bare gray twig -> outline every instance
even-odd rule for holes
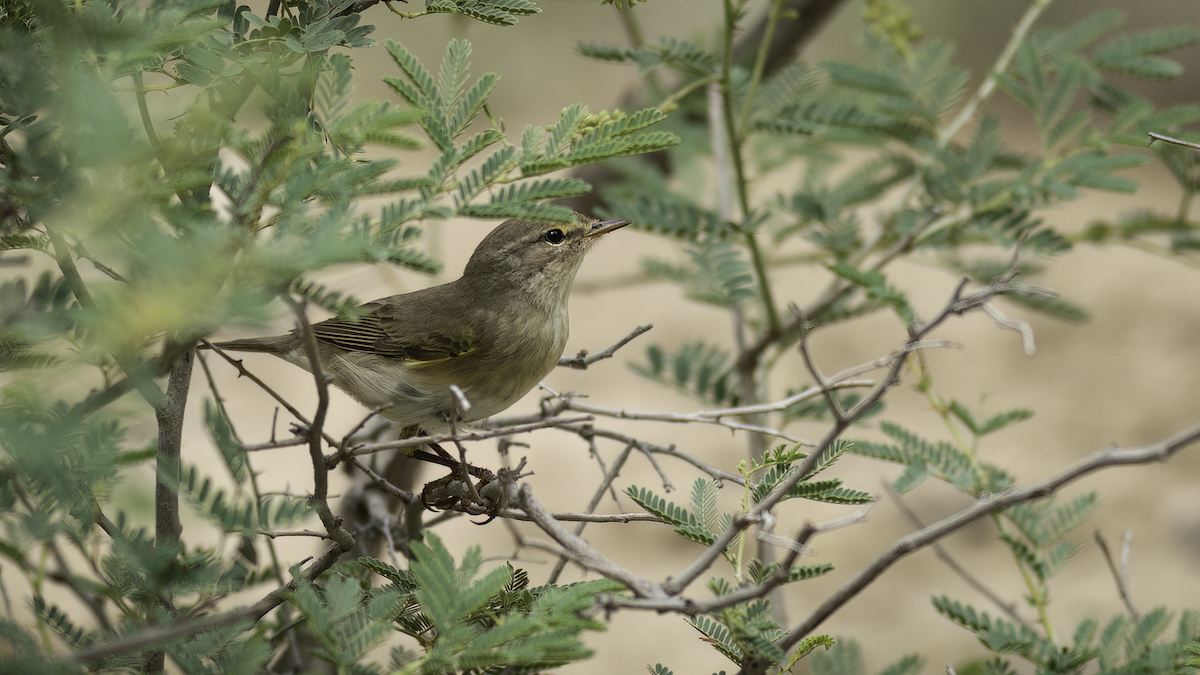
[[[386,442],[367,444],[351,448],[339,454],[326,456],[326,462],[332,469],[342,457],[355,457],[390,450],[421,447],[433,443],[476,441],[510,436],[543,428],[558,427],[592,421],[591,416],[577,416],[575,417],[553,417],[539,421],[480,431],[472,431],[434,436],[419,436]]]
[[[554,550],[528,540],[521,540],[519,544],[551,550],[557,554],[565,554],[577,563],[588,569],[625,584],[636,597],[665,599],[669,596],[661,586],[649,581],[621,567],[602,555],[583,540],[565,529],[550,513],[545,510],[535,498],[529,485],[525,484],[520,487],[517,495],[516,506],[525,512],[540,528],[554,539],[563,549]]]
[[[1123,540],[1122,553],[1120,564],[1115,560],[1102,534],[1097,530],[1094,534],[1094,538],[1115,581],[1121,599],[1131,617],[1136,621],[1140,616],[1133,603],[1128,586],[1128,557],[1132,535],[1132,531],[1126,530]]]
[[[201,340],[200,343],[220,356],[236,369],[241,377],[247,378],[274,399],[292,415],[298,422],[311,429],[314,425],[301,412],[259,378],[245,368],[242,360],[233,358],[226,352],[219,347],[206,340]],[[325,435],[325,440],[332,446],[337,446],[337,442],[331,436]]]
[[[649,455],[660,454],[673,457],[690,464],[718,480],[731,481],[740,485],[746,483],[741,476],[727,472],[705,463],[687,453],[683,452],[672,446],[663,446],[646,442],[618,432],[593,427],[592,425],[571,425],[560,427],[566,430],[575,432],[585,439],[597,437],[605,438],[634,446],[638,450]]]
[[[1183,448],[1200,440],[1200,423],[1196,423],[1154,444],[1129,449],[1112,446],[1094,452],[1050,477],[1024,487],[1010,489],[977,501],[970,507],[897,540],[832,595],[805,620],[790,630],[778,643],[785,650],[793,647],[842,606],[877,578],[889,567],[901,558],[961,529],[983,517],[1016,504],[1043,498],[1056,492],[1059,488],[1084,476],[1104,468],[1164,461]]]
[[[1000,596],[985,585],[967,570],[959,564],[946,548],[936,541],[932,545],[937,556],[957,575],[970,586],[986,598],[1015,622],[1027,628],[1032,629],[1032,625],[1017,613],[1016,608],[1013,603],[1004,601]],[[918,528],[925,528],[925,524],[897,491],[893,488],[891,484],[885,483],[885,488],[893,497],[901,512]]]
[[[613,463],[612,467],[607,469],[601,483],[597,488],[587,506],[585,512],[589,514],[594,513],[605,493],[611,490],[612,483],[620,472],[635,446],[631,443],[627,443],[625,447]],[[560,556],[548,579],[547,583],[554,584],[565,567],[568,560],[567,556]],[[574,535],[581,535],[588,521],[580,521],[574,531]]]
[[[560,400],[562,409],[614,418],[644,421],[655,421],[677,423],[700,423],[717,425],[737,431],[743,431],[780,438],[793,443],[812,445],[811,441],[807,441],[777,429],[727,420],[723,415],[711,416],[702,411],[695,413],[677,413],[669,411],[644,411],[610,408],[583,402],[576,398],[564,397]]]
[[[582,350],[574,357],[561,357],[557,365],[561,367],[567,367],[575,369],[584,370],[598,361],[612,357],[618,349],[623,347],[636,338],[652,329],[653,325],[647,324],[638,326],[630,333],[613,345],[595,354],[589,355],[586,350]]]
[[[1200,150],[1200,144],[1195,143],[1152,132],[1148,132],[1148,135],[1152,138],[1148,145],[1152,144],[1156,140],[1197,150]]]
[[[333,542],[342,548],[342,552],[350,550],[354,544],[354,536],[342,526],[341,519],[334,516],[328,504],[328,470],[321,443],[324,434],[323,427],[329,404],[329,379],[325,376],[321,363],[318,345],[302,304],[295,301],[289,295],[283,295],[294,311],[307,358],[317,388],[318,405],[308,432],[310,457],[313,467],[313,498],[318,516]]]

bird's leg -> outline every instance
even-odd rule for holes
[[[472,467],[467,463],[465,446],[460,442],[456,440],[454,442],[459,451],[459,468],[460,474],[467,486],[469,496],[478,504],[483,505],[484,503],[470,477],[470,469],[475,467]],[[481,480],[481,484],[490,481],[494,476],[486,480]]]
[[[451,437],[457,436],[457,423],[463,414],[469,412],[472,406],[464,391],[457,384],[450,384],[449,389],[456,402],[456,406],[449,411],[446,415]],[[481,503],[478,493],[470,479],[464,446],[457,440],[453,440],[459,451],[459,469],[462,478],[468,487],[472,498]]]
[[[447,467],[455,468],[458,463],[449,452],[443,449],[439,443],[430,442],[425,445],[432,449],[441,457],[455,464],[446,464]]]
[[[455,438],[453,442],[459,450],[458,469],[460,476],[467,488],[468,496],[477,504],[483,505],[483,501],[471,479],[470,466],[466,458],[466,450],[464,445]],[[451,390],[458,399],[459,407],[452,411],[448,417],[449,430],[452,437],[457,436],[457,425],[460,409],[464,412],[470,409],[470,404],[465,395],[457,386],[451,384]]]
[[[420,458],[449,467],[453,469],[450,475],[426,485],[422,492],[422,500],[428,509],[431,505],[445,509],[458,504],[469,509],[473,504],[485,509],[485,513],[493,514],[486,522],[490,522],[503,506],[500,500],[485,501],[479,490],[493,483],[497,477],[490,471],[474,467],[467,462],[465,446],[457,439],[457,425],[462,415],[471,409],[471,404],[462,390],[455,385],[450,385],[450,390],[456,400],[455,408],[444,413],[443,418],[449,429],[451,437],[459,452],[457,461],[447,452],[434,442],[426,444],[440,455]],[[461,482],[461,489],[454,488],[455,482]],[[478,485],[472,480],[472,476],[479,478]]]
[[[444,466],[453,470],[450,474],[440,479],[428,483],[422,491],[422,500],[427,508],[450,508],[461,503],[465,505],[471,503],[486,507],[486,503],[480,495],[472,476],[478,478],[481,487],[495,480],[495,476],[491,471],[472,466],[467,461],[465,448],[459,441],[454,440],[460,454],[457,460],[437,443],[427,442],[427,446],[438,454],[432,454],[422,451],[414,451],[413,456],[419,459]],[[457,426],[455,417],[447,415],[446,422],[452,437],[457,434]],[[454,488],[455,483],[460,485],[459,489]]]
[[[412,455],[413,458],[442,466],[451,469],[450,473],[441,478],[426,484],[421,493],[423,503],[428,510],[453,508],[470,495],[470,490],[475,489],[468,476],[479,478],[481,486],[490,482],[496,478],[489,470],[475,467],[455,459],[437,443],[428,443],[429,447],[435,450],[437,455],[423,450],[415,450]]]

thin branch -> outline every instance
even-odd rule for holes
[[[730,527],[726,528],[706,550],[681,572],[668,579],[664,585],[664,589],[673,596],[681,592],[701,575],[721,556],[732,541],[740,534],[758,521],[752,518],[743,515],[734,517],[733,522]]]
[[[1053,0],[1033,0],[1014,29],[1009,40],[986,77],[960,111],[956,118],[939,132],[938,147],[945,147],[977,113],[979,108],[993,92],[997,85],[997,79],[1004,74],[1020,46],[1026,39],[1034,24]]]
[[[315,428],[311,421],[289,402],[260,379],[244,367],[242,360],[233,358],[222,349],[206,340],[200,340],[201,344],[220,356],[236,369],[241,377],[247,378],[274,399],[282,406],[298,421],[305,426],[311,429]],[[321,433],[328,444],[337,447],[337,441],[323,432]]]
[[[1099,547],[1117,586],[1120,597],[1131,617],[1136,621],[1139,617],[1139,613],[1133,604],[1128,585],[1128,557],[1132,535],[1132,531],[1126,530],[1123,541],[1121,564],[1119,565],[1112,555],[1106,541],[1098,529],[1094,534],[1095,540]]]
[[[548,514],[554,519],[561,522],[593,523],[600,524],[622,524],[634,522],[653,522],[662,523],[663,521],[653,514],[640,512],[633,512],[606,514],[570,512]],[[515,509],[502,509],[497,517],[520,521],[535,522],[533,517],[526,513]]]
[[[526,513],[540,528],[554,539],[563,549],[560,553],[564,553],[581,565],[606,577],[624,583],[637,597],[663,599],[668,596],[663,587],[640,577],[618,565],[602,555],[582,539],[568,531],[548,512],[536,500],[529,485],[525,484],[518,489],[515,505]],[[523,540],[521,545],[537,545]]]
[[[612,357],[615,352],[635,339],[653,328],[653,324],[645,324],[637,327],[630,333],[613,345],[593,355],[589,355],[586,350],[582,350],[574,357],[561,357],[557,365],[561,367],[567,367],[575,369],[584,370],[598,361]]]
[[[633,446],[640,451],[647,454],[658,454],[670,456],[685,462],[706,473],[717,480],[730,481],[743,486],[745,481],[742,477],[725,471],[703,462],[689,454],[683,452],[672,446],[663,446],[651,443],[614,431],[597,428],[590,425],[571,425],[559,428],[576,433],[586,440],[596,437],[604,438]]]
[[[1160,140],[1172,144],[1190,148],[1196,150],[1200,150],[1200,144],[1194,143],[1152,132],[1148,132],[1148,134],[1152,139],[1149,144],[1151,144],[1156,140]]]
[[[611,490],[612,483],[620,472],[635,446],[633,443],[627,443],[625,447],[617,457],[611,468],[606,469],[604,477],[600,484],[594,492],[585,510],[588,515],[594,513],[605,494]],[[565,567],[568,560],[567,556],[560,556],[548,579],[547,583],[554,584]],[[581,535],[588,521],[580,521],[578,526],[574,530],[574,535]],[[563,519],[555,517],[558,521]]]
[[[744,136],[747,130],[750,114],[754,108],[753,103],[756,93],[765,73],[768,56],[774,34],[780,19],[784,2],[780,0],[771,0],[767,15],[763,39],[761,40],[751,73],[750,82],[743,102],[741,114],[735,127],[739,136]]]
[[[552,393],[559,403],[546,414],[556,414],[565,409],[569,409],[622,419],[679,423],[699,422],[729,426],[720,418],[749,416],[784,411],[795,405],[824,394],[822,387],[814,386],[774,402],[726,408],[701,410],[689,413],[679,413],[671,411],[631,411],[578,403],[578,399],[569,394]],[[881,367],[877,359],[855,370],[845,370],[828,379],[825,388],[830,390],[871,387],[876,383],[870,380],[851,379],[859,374]],[[752,425],[739,425],[734,429],[761,432],[769,432],[773,435],[778,435],[782,432]],[[921,343],[919,349],[945,346],[943,342]],[[522,421],[529,418],[514,418]]]
[[[342,527],[341,519],[334,516],[328,504],[328,470],[322,447],[323,427],[329,404],[329,382],[323,370],[318,346],[303,306],[285,294],[284,298],[292,308],[297,318],[298,332],[301,337],[309,365],[317,388],[318,404],[309,432],[309,451],[313,472],[313,498],[318,516],[333,542],[345,552],[353,548],[354,536]]]
[[[1032,630],[1031,624],[1017,613],[1015,605],[1004,600],[958,563],[945,547],[936,541],[933,545],[935,554],[957,575],[972,588],[985,597],[1017,624]],[[925,528],[925,524],[911,507],[893,487],[890,483],[885,483],[885,488],[893,497],[901,512],[918,528]]]
[[[229,418],[226,401],[219,391],[211,369],[207,363],[207,359],[203,354],[199,354],[198,359],[216,405],[224,417]],[[279,585],[286,583],[284,576],[285,566],[281,564],[278,550],[273,541],[266,541],[267,549],[270,557],[273,575]],[[263,496],[258,480],[258,474],[251,466],[247,455],[246,460],[247,474],[255,501],[259,503]],[[247,447],[241,440],[235,430],[231,429],[235,441],[240,447],[243,453],[247,452]],[[240,482],[235,469],[231,463],[225,462],[226,468],[230,470],[232,477],[236,482]],[[307,442],[301,439],[300,443]]]
[[[1026,355],[1032,357],[1036,351],[1036,346],[1032,326],[1026,321],[1009,316],[993,303],[989,301],[982,304],[982,310],[1002,328],[1016,332],[1021,336],[1023,348]]]
[[[93,390],[82,400],[74,405],[71,414],[83,417],[89,415],[101,409],[120,398],[127,393],[135,388],[130,378],[127,376],[99,390]]]
[[[155,130],[148,108],[146,98],[146,91],[144,87],[144,75],[142,70],[136,70],[133,74],[133,80],[135,87],[135,91],[136,101],[142,123],[152,149],[156,155],[160,155],[161,151],[161,144]]]
[[[44,229],[51,243],[55,260],[63,277],[66,286],[72,293],[82,308],[89,309],[94,308],[94,301],[78,270],[72,255],[71,249],[63,235],[53,228],[46,226]],[[114,354],[114,358],[126,374],[132,384],[152,407],[158,407],[163,397],[163,393],[154,382],[152,378],[154,374],[146,363],[117,358]]]
[[[367,444],[351,448],[342,453],[326,456],[326,461],[330,468],[342,457],[355,457],[390,450],[412,448],[416,448],[430,444],[439,444],[447,442],[477,441],[505,437],[540,429],[558,427],[592,421],[591,416],[576,416],[574,417],[554,417],[524,424],[519,424],[492,430],[465,432],[433,436],[419,436],[393,441]]]
[[[799,309],[794,306],[793,311],[800,326],[801,333],[799,346],[798,350],[806,369],[816,382],[830,412],[834,419],[840,420],[844,418],[845,414],[841,406],[834,397],[826,379],[820,371],[811,355],[808,345],[808,332],[804,325],[803,316]]]
[[[890,354],[844,369],[828,379],[835,380],[846,377],[852,377],[876,370],[892,367],[900,360],[915,352],[933,349],[944,349],[958,346],[957,343],[941,340],[912,340]]]
[[[635,447],[642,451],[650,465],[658,474],[662,482],[662,486],[665,492],[672,492],[675,488],[669,476],[657,461],[653,454],[647,449],[640,447],[635,444]]]
[[[417,496],[394,485],[372,469],[366,464],[356,457],[350,457],[349,460],[353,465],[365,474],[382,489],[407,505],[418,500]]]
[[[294,436],[287,439],[266,442],[258,444],[248,445],[242,446],[245,452],[255,452],[309,444],[309,439],[301,436]]]
[[[272,539],[283,537],[310,537],[330,540],[329,534],[310,530],[302,530],[300,531],[287,531],[281,532],[259,531],[258,534],[266,537]]]
[[[777,437],[793,443],[812,445],[812,441],[807,441],[777,429],[727,420],[717,417],[711,417],[698,413],[678,413],[667,411],[641,411],[609,408],[583,402],[575,398],[563,397],[562,408],[569,410],[619,419],[681,423],[698,423],[711,424],[737,431],[743,431]]]
[[[983,517],[1017,504],[1047,497],[1065,485],[1087,475],[1108,467],[1134,465],[1165,461],[1180,450],[1200,440],[1200,423],[1196,423],[1157,443],[1146,446],[1126,449],[1114,445],[1094,452],[1046,479],[1024,487],[1010,489],[975,502],[972,506],[896,541],[855,576],[840,588],[806,619],[788,632],[778,643],[784,649],[790,649],[815,630],[820,624],[877,578],[889,567],[901,558],[960,530]]]

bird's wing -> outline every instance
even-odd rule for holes
[[[449,327],[444,320],[445,312],[414,312],[412,306],[390,304],[384,301],[377,301],[362,306],[369,311],[354,321],[334,318],[312,325],[314,335],[320,340],[345,350],[367,352],[414,362],[432,362],[457,357],[471,351],[475,342],[470,331],[459,326],[454,332],[441,329]]]

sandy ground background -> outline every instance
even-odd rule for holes
[[[1032,323],[1037,337],[1037,356],[1025,357],[1016,334],[999,330],[982,315],[950,321],[936,335],[964,346],[929,355],[941,395],[994,412],[1024,406],[1038,411],[1034,418],[988,440],[982,454],[1029,483],[1110,442],[1131,445],[1152,442],[1200,418],[1200,272],[1184,262],[1129,249],[1081,247],[1051,264],[1041,279],[1093,313],[1087,324],[1067,324],[1008,308]],[[1079,530],[1083,551],[1052,588],[1051,616],[1065,636],[1087,615],[1106,619],[1122,611],[1114,584],[1090,535],[1097,530],[1115,544],[1128,529],[1134,538],[1130,568],[1137,607],[1200,608],[1200,492],[1196,488],[1200,448],[1192,448],[1166,464],[1103,472],[1067,489],[1067,497],[1097,489],[1104,500],[1099,512]],[[568,104],[581,101],[594,110],[613,107],[637,77],[632,69],[588,61],[571,50],[577,40],[619,42],[624,38],[613,9],[592,0],[546,0],[543,13],[507,30],[443,17],[404,21],[377,6],[367,16],[379,40],[398,39],[431,66],[439,61],[447,38],[464,36],[474,43],[474,75],[493,70],[503,76],[490,106],[515,138],[526,123],[547,124]],[[692,411],[698,403],[642,379],[630,370],[650,342],[671,346],[699,335],[723,337],[729,330],[720,312],[688,301],[670,284],[648,284],[600,292],[595,289],[638,271],[643,255],[682,256],[666,241],[625,230],[607,239],[586,260],[572,304],[573,332],[567,351],[603,349],[639,324],[653,323],[656,329],[613,359],[586,372],[559,370],[545,381],[553,389],[586,392],[597,404],[634,409]],[[902,561],[818,630],[862,641],[872,673],[906,652],[923,654],[930,674],[984,654],[971,635],[935,615],[929,597],[943,594],[984,607],[986,603],[926,550]],[[898,474],[896,468],[850,456],[836,470],[850,486],[877,493],[881,501],[863,524],[817,538],[813,562],[832,562],[837,570],[821,580],[790,586],[785,593],[789,622],[794,624],[892,541],[913,529],[881,487]],[[645,665],[661,662],[684,674],[735,670],[678,617],[628,612],[616,616],[607,632],[586,637],[598,656],[562,670],[573,675],[644,672]],[[930,35],[957,41],[960,62],[980,74],[999,52],[1026,3],[915,0],[918,21]],[[525,438],[533,485],[543,503],[556,512],[583,510],[601,473],[579,438],[545,430]],[[658,525],[590,526],[585,535],[598,549],[645,576],[660,579],[682,568],[699,550]],[[1164,170],[1153,164],[1133,175],[1144,187],[1136,197],[1093,194],[1044,214],[1055,226],[1070,229],[1138,206],[1173,213],[1180,196]],[[818,333],[812,345],[822,368],[829,372],[877,357],[896,347],[903,337],[893,321],[877,316]],[[987,525],[979,525],[944,542],[961,563],[991,583],[1002,596],[1018,603],[1024,590],[1019,575]],[[671,444],[729,469],[744,455],[745,440],[713,427],[605,423],[653,442]],[[663,33],[710,41],[721,9],[716,0],[653,0],[635,10],[650,40]],[[1129,12],[1128,28],[1200,22],[1200,4],[1153,0],[1137,3],[1061,0],[1041,22],[1060,26],[1093,9],[1116,6]],[[269,438],[273,405],[265,395],[214,361],[220,392],[229,399],[243,440],[254,443]],[[322,280],[363,300],[413,290],[434,281],[381,267],[333,269]],[[941,307],[957,279],[919,260],[895,266],[894,276],[926,317]],[[460,518],[437,529],[456,556],[474,544],[495,560],[511,559],[514,541],[500,522],[479,528]],[[305,449],[295,447],[254,456],[268,488],[304,493],[312,487]],[[451,222],[434,228],[430,247],[447,262],[441,282],[454,277],[490,224]],[[809,58],[855,58],[861,3],[849,3],[805,54]],[[246,364],[308,411],[316,404],[308,374],[266,357],[249,356]],[[932,438],[945,438],[945,429],[907,385],[893,394],[884,417]],[[391,99],[379,77],[399,74],[381,46],[357,57],[359,95]],[[907,499],[928,523],[966,505],[966,499],[941,485],[927,484]],[[1200,49],[1185,52],[1189,74],[1175,84],[1140,87],[1161,102],[1196,102]],[[202,380],[198,372],[186,452],[192,461],[219,469],[201,424]],[[785,270],[780,277],[781,301],[810,301],[824,284]],[[787,505],[779,531],[845,513],[845,509]],[[361,407],[337,393],[329,431],[342,434],[361,419]],[[521,551],[514,561],[540,582],[555,562],[543,553]],[[620,485],[662,485],[643,458],[633,458]],[[684,465],[665,462],[681,503],[697,473]],[[778,372],[779,389],[809,379],[792,360]],[[311,541],[283,542],[292,561],[313,552]],[[1006,127],[1010,142],[1026,144],[1024,121]],[[490,444],[472,450],[476,463],[495,464]],[[270,329],[232,328],[222,338],[267,333]],[[813,439],[822,433],[820,426],[796,426],[793,432]],[[537,402],[532,394],[510,412],[532,412]],[[1011,114],[1013,107],[999,100],[993,111]],[[601,445],[606,460],[622,448]],[[286,330],[288,322],[281,310],[275,329]],[[730,510],[740,495],[726,489]]]

